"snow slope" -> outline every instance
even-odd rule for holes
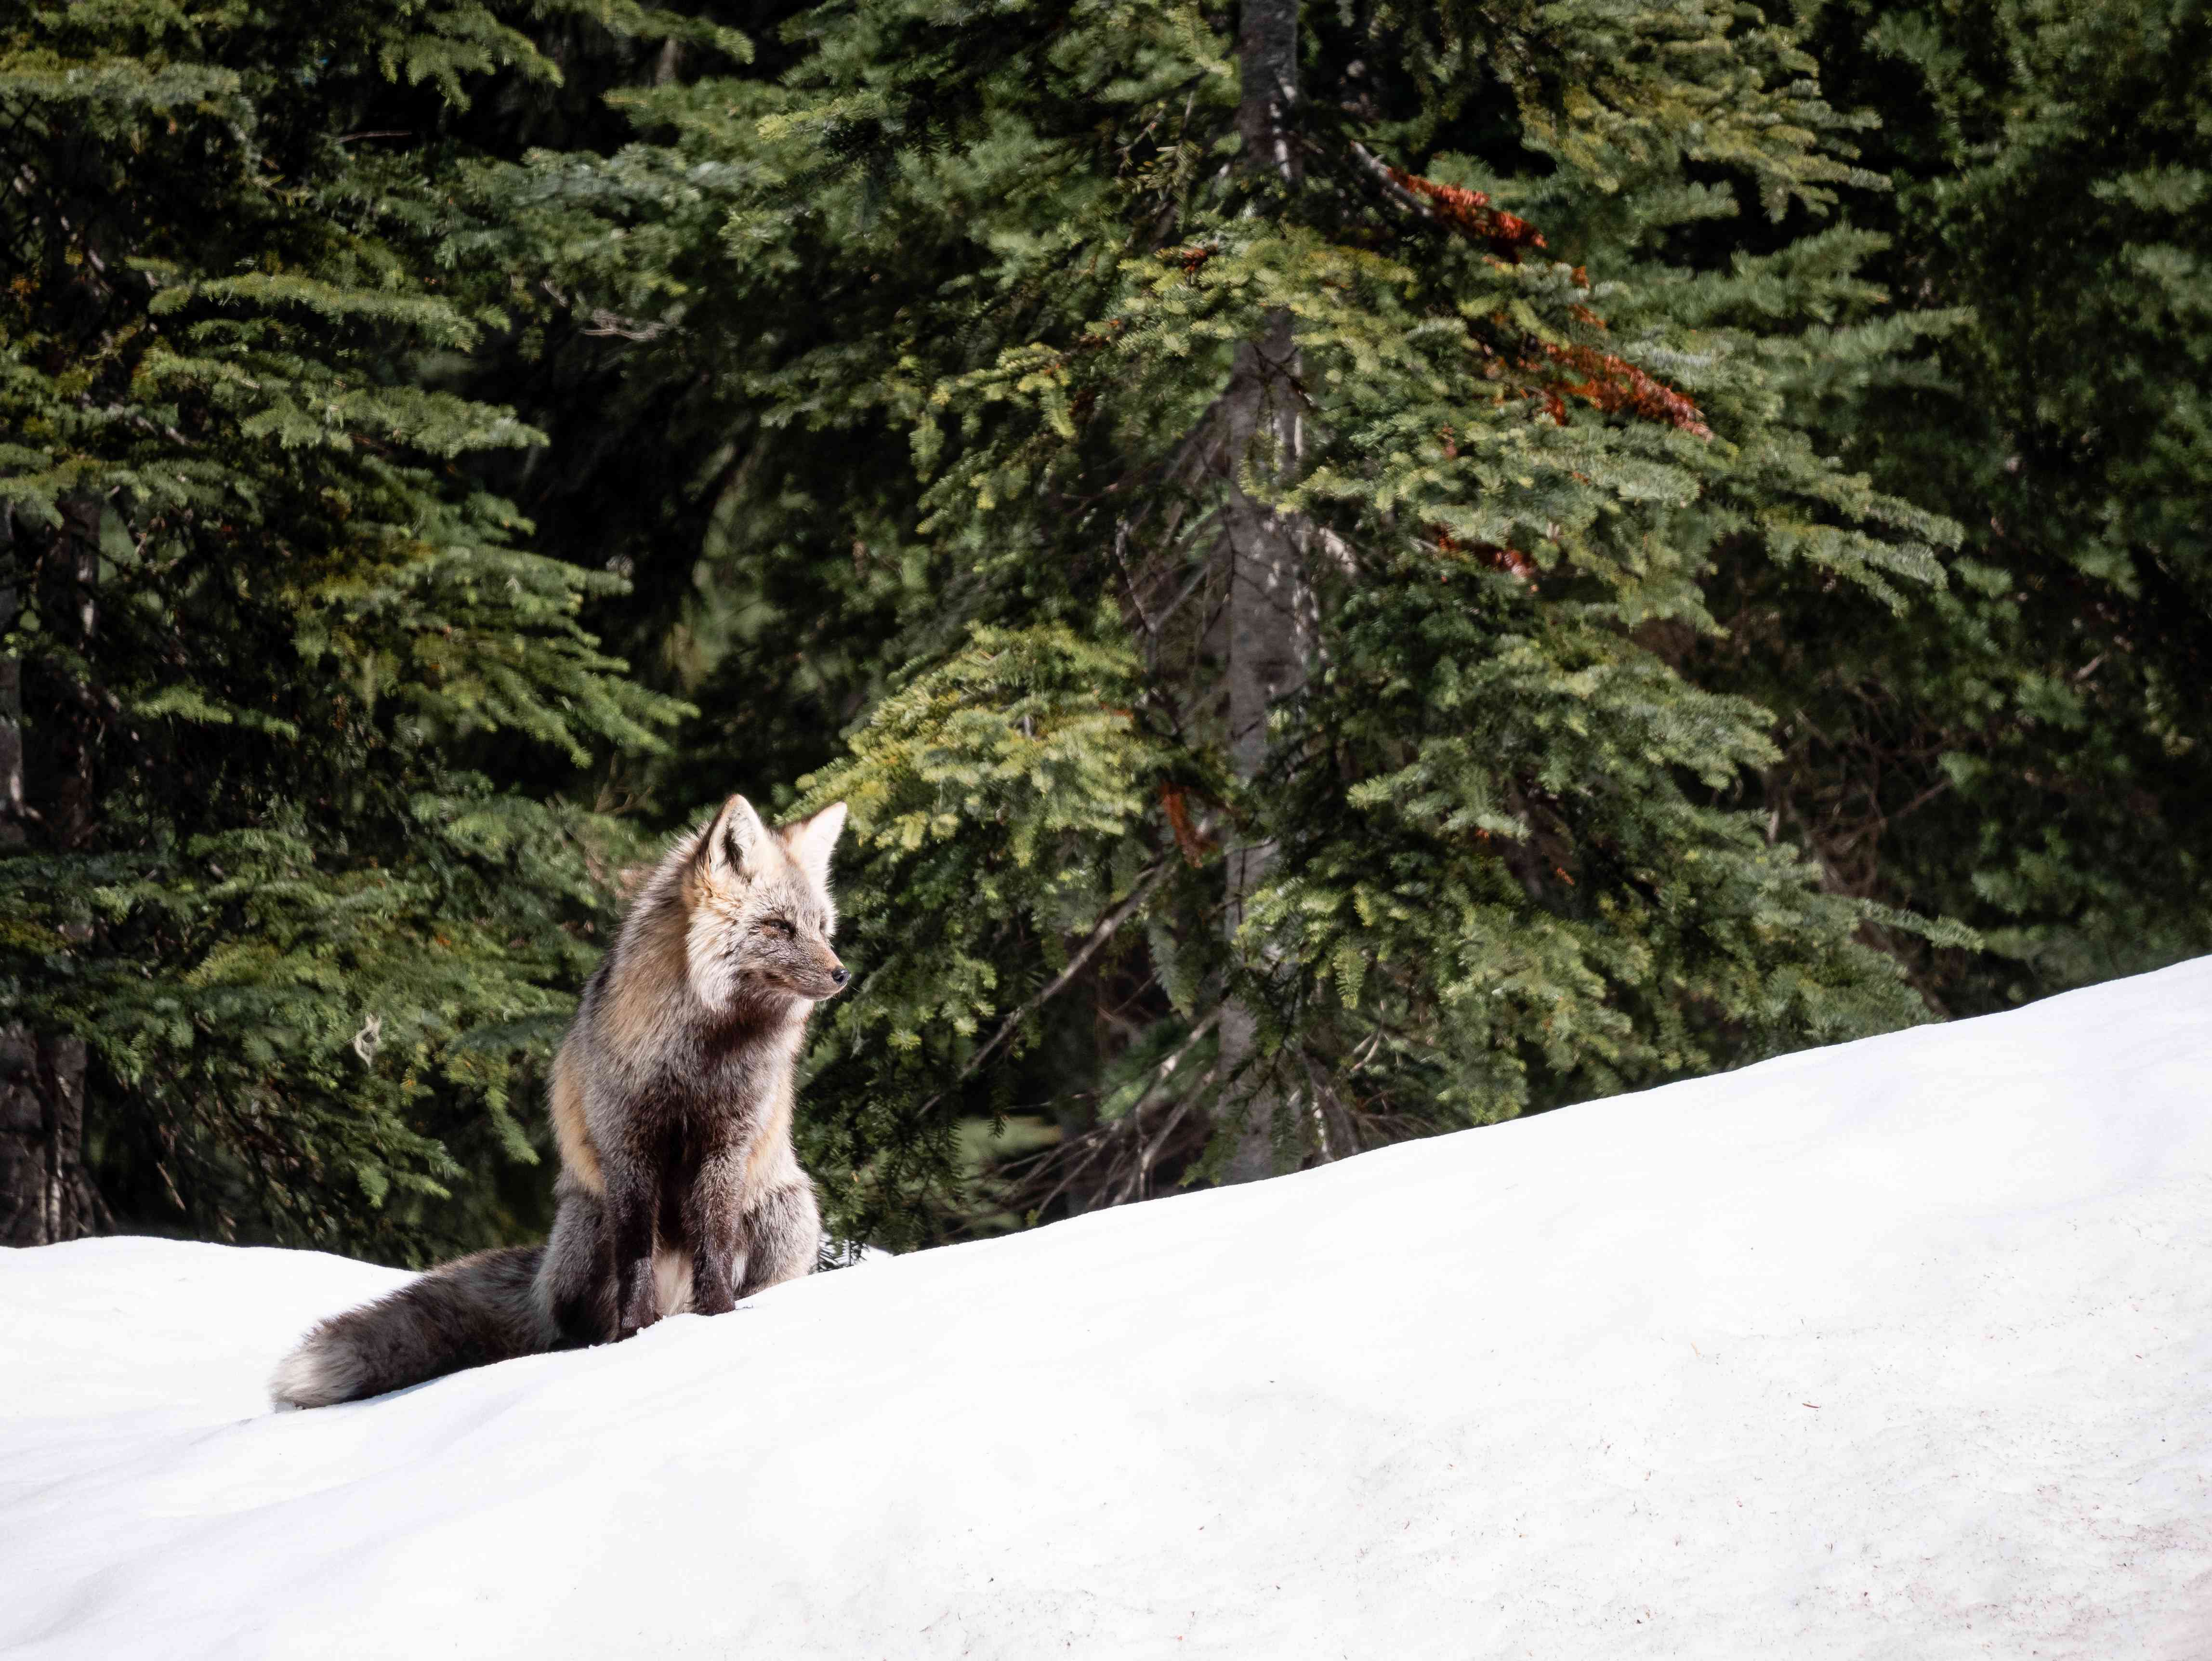
[[[124,1239],[0,1256],[0,1652],[51,1658],[942,1657],[1810,1658],[2212,1658],[2212,959],[1987,1019],[1912,1031],[1351,1161],[1249,1189],[1181,1197],[996,1241],[871,1264],[775,1290],[730,1317],[671,1320],[628,1345],[483,1369],[368,1404],[276,1416],[260,1407],[261,1378],[310,1318],[398,1283],[393,1273],[326,1257]]]

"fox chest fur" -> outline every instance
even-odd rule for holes
[[[744,1183],[749,1191],[788,1177],[791,1153],[792,1080],[804,1032],[803,1008],[735,1029],[701,1021],[692,1033],[634,1058],[570,1043],[557,1059],[551,1089],[551,1117],[563,1168],[587,1191],[604,1198],[607,1181],[601,1147],[611,1144],[665,1171],[664,1186],[696,1170],[702,1161],[738,1142],[745,1145]],[[587,1092],[586,1080],[596,1078],[600,1089]]]

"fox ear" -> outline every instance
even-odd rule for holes
[[[779,832],[787,853],[798,863],[817,888],[826,888],[831,854],[846,821],[848,806],[841,800],[806,818],[785,827]]]
[[[750,880],[754,873],[758,851],[769,833],[745,797],[733,794],[718,813],[702,845],[708,877],[720,880]]]

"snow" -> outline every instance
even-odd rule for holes
[[[718,1318],[677,1317],[623,1346],[502,1364],[364,1404],[273,1415],[259,1396],[269,1367],[310,1320],[398,1283],[396,1273],[321,1256],[122,1239],[0,1255],[0,1652],[36,1658],[760,1657],[1711,1658],[2212,1658],[2212,959],[1984,1019],[1907,1032],[1369,1156],[1245,1189],[1206,1192],[812,1278]]]

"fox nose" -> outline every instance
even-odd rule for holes
[[[849,971],[841,964],[833,970],[830,977],[834,984],[841,988],[849,981]]]

